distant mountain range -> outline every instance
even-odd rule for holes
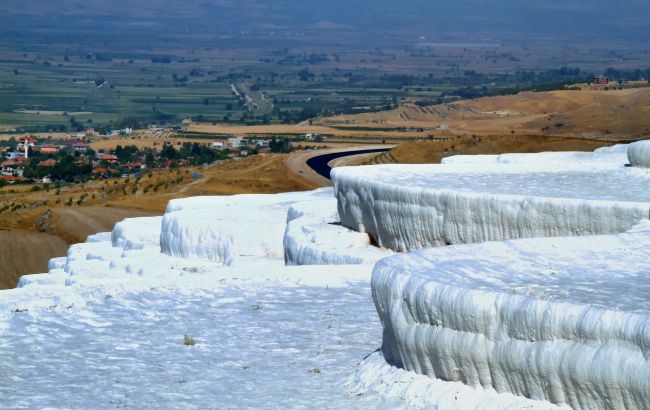
[[[58,19],[85,17],[135,19],[174,19],[183,24],[190,20],[198,24],[223,24],[248,28],[252,26],[284,29],[309,27],[327,29],[347,28],[386,31],[410,30],[416,28],[424,30],[451,30],[465,32],[482,31],[532,33],[546,33],[560,36],[569,35],[597,35],[605,37],[650,36],[650,2],[646,0],[555,0],[541,1],[519,0],[460,0],[452,1],[430,0],[239,0],[84,0],[3,0],[0,4],[0,19],[7,24],[17,24],[32,17],[44,17]]]

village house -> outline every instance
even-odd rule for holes
[[[60,148],[50,144],[45,144],[47,145],[38,146],[34,146],[33,150],[41,153],[47,155],[47,154],[51,154],[55,155],[59,153],[60,149],[58,149]]]
[[[233,138],[228,138],[228,146],[234,148],[238,148],[242,146],[244,141],[243,137],[231,137]]]
[[[124,168],[126,168],[130,170],[131,171],[135,171],[146,168],[145,164],[144,164],[140,162],[127,162],[124,166]]]
[[[28,179],[20,176],[4,175],[0,175],[0,181],[4,181],[6,183],[11,184],[30,181]]]
[[[214,149],[219,150],[224,149],[228,147],[228,141],[224,140],[216,140],[211,143],[211,149]]]
[[[89,145],[87,142],[83,141],[76,141],[69,145],[76,151],[79,152],[86,152],[89,146]]]
[[[98,153],[96,157],[97,161],[104,161],[110,164],[114,164],[118,163],[118,157],[114,155],[102,153]]]
[[[57,161],[53,159],[49,159],[39,162],[38,166],[43,167],[52,167],[56,165],[57,163]]]
[[[0,174],[8,176],[18,176],[22,177],[23,175],[24,169],[27,163],[27,159],[23,157],[18,157],[11,159],[7,160],[0,163]]]
[[[259,147],[269,147],[270,143],[271,142],[267,139],[258,139],[253,141],[253,143],[257,145]]]
[[[114,175],[118,174],[120,173],[116,170],[109,168],[101,167],[97,167],[99,168],[95,168],[91,171],[93,175],[98,176],[100,176],[104,178],[109,178]]]

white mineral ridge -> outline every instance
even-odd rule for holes
[[[54,258],[51,258],[48,262],[48,270],[59,269],[64,269],[67,261],[67,257],[58,257]]]
[[[111,241],[112,237],[112,232],[102,232],[91,235],[89,235],[86,240],[86,242],[100,242]]]
[[[147,246],[160,246],[160,233],[162,221],[162,217],[141,217],[139,218],[128,218],[116,224],[113,229],[111,235],[111,241],[113,246],[122,248],[126,250],[141,249]]]
[[[372,279],[373,297],[384,329],[382,351],[387,363],[443,380],[453,381],[576,408],[648,409],[650,404],[650,272],[646,267],[650,256],[650,223],[646,222],[629,233],[575,238],[550,238],[526,239],[428,249],[381,260],[375,266]]]
[[[650,168],[650,143],[649,139],[644,141],[641,141],[630,144],[630,145],[627,151],[627,156],[632,166],[646,168]]]
[[[550,163],[504,164],[500,165],[477,163],[450,165],[383,165],[363,167],[341,167],[333,170],[332,177],[337,198],[341,224],[351,229],[370,234],[380,246],[399,251],[405,251],[435,246],[530,237],[583,235],[622,232],[650,216],[650,171],[619,166],[611,169],[582,169],[571,162],[564,169]]]
[[[490,164],[494,165],[503,164],[513,164],[532,165],[538,167],[542,166],[555,167],[561,167],[566,170],[569,167],[609,169],[621,167],[627,163],[627,156],[628,144],[618,144],[610,147],[600,148],[592,152],[569,151],[559,152],[521,153],[510,153],[495,155],[459,155],[443,158],[441,163],[446,165],[463,164]]]
[[[25,275],[21,276],[18,283],[17,288],[20,288],[32,285],[47,286],[63,286],[67,277],[65,271],[59,269],[56,272],[52,271],[47,273],[39,274],[35,274]]]
[[[235,265],[240,258],[259,257],[282,261],[284,257],[283,239],[289,207],[299,201],[307,201],[318,200],[332,195],[331,188],[309,192],[291,193],[271,195],[240,195],[225,197],[201,197],[170,201],[162,221],[162,229],[160,243],[162,252],[168,255],[188,259],[197,259],[217,262],[229,266]]]
[[[370,238],[367,234],[350,230],[340,225],[337,210],[336,199],[331,198],[322,200],[298,203],[290,207],[287,216],[287,224],[284,236],[284,247],[285,261],[287,265],[336,265],[359,264],[372,264],[384,257],[389,256],[394,252],[384,249],[380,249],[372,245]]]

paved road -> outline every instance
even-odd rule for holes
[[[313,158],[336,153],[340,154],[337,158],[341,158],[345,156],[360,155],[358,151],[389,150],[396,145],[381,145],[377,144],[371,145],[366,145],[348,146],[341,148],[336,148],[314,151],[301,151],[293,153],[287,157],[285,164],[294,172],[306,180],[318,186],[330,186],[331,183],[328,177],[323,176],[306,164]],[[332,161],[331,157],[326,163]]]
[[[338,158],[350,156],[384,152],[390,150],[387,148],[375,148],[373,149],[365,149],[361,150],[337,152],[325,154],[313,157],[307,160],[307,165],[320,175],[330,180],[330,175],[332,168],[330,162]]]

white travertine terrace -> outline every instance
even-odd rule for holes
[[[650,168],[650,141],[641,141],[630,144],[630,145],[627,151],[627,155],[631,165],[637,167]]]
[[[457,382],[576,408],[611,408],[650,409],[650,271],[647,267],[650,254],[650,223],[646,222],[638,231],[623,234],[573,238],[539,238],[435,248],[384,259],[375,265],[372,281],[373,297],[384,328],[382,352],[387,361],[395,366],[440,379]]]
[[[168,205],[162,223],[160,238],[161,249],[164,254],[185,259],[197,259],[220,263],[226,266],[233,266],[243,257],[253,257],[282,259],[284,254],[283,239],[286,223],[286,217],[289,207],[297,202],[318,200],[331,195],[331,189],[310,192],[278,194],[274,195],[242,195],[218,197],[203,197],[173,200]]]
[[[350,230],[340,225],[337,210],[336,200],[332,198],[315,201],[298,203],[290,207],[287,217],[287,224],[284,237],[284,243],[285,261],[287,265],[335,265],[358,264],[373,264],[382,258],[394,254],[390,250],[378,248],[372,245],[370,237],[366,234]]]
[[[544,162],[534,153],[529,163],[522,162],[498,165],[478,161],[471,163],[444,165],[383,165],[371,167],[347,167],[334,169],[332,174],[341,223],[348,228],[370,234],[379,245],[398,251],[406,251],[436,246],[531,237],[584,235],[623,232],[641,220],[650,218],[650,174],[644,170],[624,167],[624,163],[613,162],[622,158],[619,152],[598,155],[597,160],[592,158],[588,171],[581,162],[569,162],[559,169],[557,161]]]

